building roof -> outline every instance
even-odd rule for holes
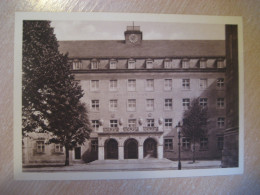
[[[225,40],[144,40],[139,44],[126,44],[124,40],[91,40],[83,41],[59,41],[59,48],[60,52],[64,53],[69,53],[69,58],[131,58],[155,58],[178,57],[214,57],[225,56]]]

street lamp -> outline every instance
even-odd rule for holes
[[[176,127],[178,135],[178,142],[179,140],[178,145],[179,152],[178,155],[178,170],[181,170],[181,161],[180,148],[180,144],[181,146],[180,141],[180,136],[181,138],[180,134],[181,132],[181,128],[180,121]]]

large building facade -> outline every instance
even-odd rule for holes
[[[77,147],[71,152],[72,160],[80,159],[88,162],[93,160],[120,159],[167,158],[174,160],[178,158],[178,140],[176,125],[182,121],[184,111],[188,109],[193,99],[198,97],[201,106],[207,107],[208,112],[207,125],[207,135],[200,138],[200,143],[196,144],[196,155],[198,159],[221,159],[224,139],[224,132],[226,125],[226,73],[225,40],[143,40],[143,35],[139,26],[129,26],[124,33],[126,40],[96,41],[60,41],[60,52],[69,54],[72,72],[80,83],[85,94],[81,101],[86,103],[89,113],[89,118],[92,124],[93,130],[88,141],[82,146]],[[190,137],[181,136],[181,151],[183,159],[192,159],[192,145]],[[40,140],[34,138],[34,153],[27,155],[28,159],[37,154],[37,149],[42,150]],[[50,146],[59,151],[56,155],[63,159],[64,154],[60,146]],[[49,146],[44,146],[45,151]]]

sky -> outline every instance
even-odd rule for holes
[[[134,25],[136,26],[140,26],[141,30],[143,33],[143,40],[225,40],[225,25],[221,24],[187,24],[179,23],[145,22],[135,22]],[[126,26],[133,26],[133,21],[126,22],[126,21],[121,22],[115,21],[110,22],[104,21],[74,21],[52,21],[51,25],[54,29],[56,36],[59,41],[64,40],[124,40],[124,31],[126,30]]]

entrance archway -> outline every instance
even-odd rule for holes
[[[106,141],[105,144],[105,159],[118,159],[118,142],[114,139],[110,139]]]
[[[144,158],[157,158],[157,143],[154,139],[150,138],[149,138],[145,140],[144,145]]]
[[[124,146],[124,159],[138,159],[138,143],[135,139],[131,138],[131,139],[126,140]]]

